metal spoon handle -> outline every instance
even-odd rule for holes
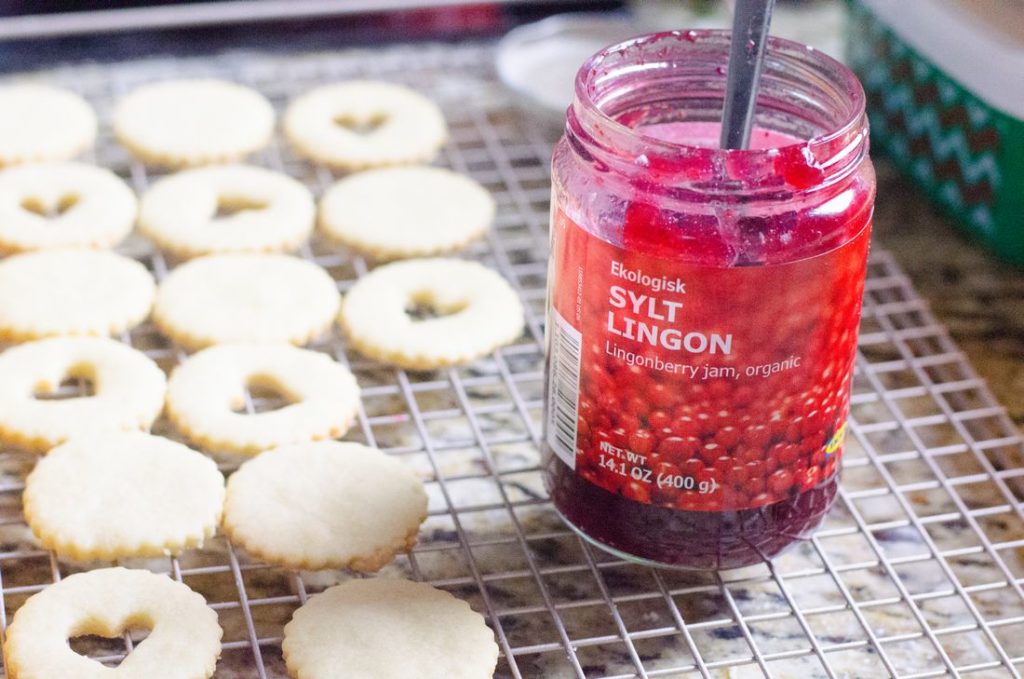
[[[739,149],[746,148],[749,144],[756,105],[757,91],[767,43],[767,39],[774,0],[736,0],[723,115],[720,143],[721,148]]]

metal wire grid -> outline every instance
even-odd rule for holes
[[[430,582],[466,599],[489,620],[502,652],[496,677],[867,676],[1017,676],[1024,659],[1024,565],[1017,552],[1024,546],[1024,517],[1018,485],[1024,442],[888,254],[875,250],[870,264],[842,492],[825,528],[771,564],[720,574],[653,570],[629,564],[587,546],[554,517],[540,482],[536,449],[540,439],[542,318],[546,267],[549,134],[519,116],[493,78],[488,45],[400,48],[308,56],[227,55],[207,60],[166,60],[68,68],[39,76],[83,92],[107,121],[115,97],[147,80],[164,76],[213,75],[251,84],[280,105],[318,83],[355,77],[378,77],[407,83],[426,92],[444,107],[453,134],[439,162],[478,179],[494,193],[500,208],[494,232],[469,254],[497,267],[520,293],[528,310],[525,338],[468,368],[425,373],[395,372],[349,354],[338,336],[316,346],[351,367],[364,389],[357,427],[349,436],[400,456],[422,474],[431,496],[430,514],[416,550],[384,571]],[[281,627],[308,595],[347,575],[287,572],[252,561],[221,539],[177,558],[126,563],[165,572],[203,594],[220,616],[225,635],[217,677],[286,677],[280,653]],[[33,544],[20,512],[20,491],[32,457],[0,451],[0,628],[26,597],[87,564],[65,564]],[[364,260],[314,240],[299,253],[330,271],[343,291],[368,268]],[[277,141],[255,161],[300,178],[319,194],[334,179],[327,169],[310,167]],[[116,146],[105,131],[94,160],[123,173],[140,192],[154,177]],[[147,325],[122,337],[169,369],[184,356]],[[75,640],[74,648],[106,662],[117,663],[144,635],[126,634],[124,640]],[[162,279],[173,264],[142,240],[123,247]],[[253,394],[246,404],[250,413],[275,406],[274,399]],[[87,384],[66,386],[64,395],[82,394]],[[224,457],[222,468],[229,473],[239,461]],[[162,421],[154,430],[174,437]]]

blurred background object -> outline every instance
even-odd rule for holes
[[[602,48],[643,32],[638,21],[626,15],[591,12],[557,15],[513,29],[499,42],[496,58],[497,72],[503,83],[518,95],[517,101],[524,112],[548,127],[558,130],[564,125],[566,108],[571,103],[576,73],[580,65]]]
[[[886,151],[898,167],[972,234],[1001,257],[1024,265],[1024,139],[1024,2],[904,0],[897,5],[886,0],[856,0],[852,3],[847,56],[868,92],[874,148]]]
[[[108,61],[143,56],[180,53],[186,45],[190,54],[208,54],[228,48],[272,50],[321,49],[360,45],[379,45],[382,41],[459,40],[497,36],[517,25],[562,12],[615,10],[624,6],[620,0],[525,0],[494,2],[467,0],[226,0],[205,2],[162,0],[87,0],[79,2],[44,0],[40,2],[0,2],[0,71],[14,71],[65,61],[91,59]]]

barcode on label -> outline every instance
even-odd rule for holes
[[[548,400],[547,443],[570,468],[575,469],[582,334],[552,308],[550,373],[548,387]]]

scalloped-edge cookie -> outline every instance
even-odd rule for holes
[[[163,333],[187,350],[195,350],[216,344],[246,342],[270,342],[300,345],[310,342],[324,334],[331,326],[340,303],[340,297],[336,284],[324,270],[314,264],[291,256],[266,254],[223,254],[197,258],[175,268],[159,287],[153,310],[153,320]]]
[[[359,387],[349,369],[320,352],[300,349],[287,345],[250,344],[231,344],[207,348],[195,354],[172,372],[168,385],[166,407],[168,417],[185,437],[207,450],[252,454],[281,445],[339,437],[345,434],[356,417],[359,401]],[[265,387],[284,395],[289,403],[275,410],[250,414],[243,412],[246,388]]]
[[[269,101],[255,90],[229,81],[210,79],[182,79],[163,81],[144,85],[131,92],[118,102],[113,116],[113,131],[119,142],[145,163],[171,167],[180,167],[236,161],[263,148],[271,140],[276,116]]]
[[[283,128],[286,138],[299,154],[314,161],[345,170],[356,170],[386,166],[412,164],[430,161],[447,139],[448,131],[443,115],[436,104],[410,88],[390,82],[359,80],[321,86],[300,96],[289,105],[283,117]]]
[[[137,203],[134,192],[118,177],[107,169],[76,162],[49,162],[15,166],[0,170],[0,254],[63,248],[108,248],[117,245],[131,232],[136,218]]]
[[[498,649],[494,636],[481,615],[448,592],[423,583],[400,579],[372,578],[350,580],[311,597],[308,602],[297,610],[285,628],[282,649],[290,675],[296,679],[409,679],[491,679],[496,668]]]
[[[328,189],[320,203],[319,226],[322,233],[354,250],[379,260],[439,255],[459,250],[486,234],[495,216],[495,203],[488,191],[472,179],[442,168],[424,167],[402,167],[364,171],[345,177]]]
[[[67,90],[35,83],[23,83],[0,86],[0,166],[28,162],[55,161],[72,159],[93,146],[97,131],[97,118],[91,106],[80,96]]]
[[[345,296],[339,316],[339,323],[356,349],[369,357],[410,369],[424,370],[467,363],[517,339],[521,335],[524,324],[524,309],[514,290],[499,274],[478,263],[464,260],[439,258],[407,260],[381,266],[357,281]],[[413,314],[422,307],[436,313],[437,317],[417,318]]]
[[[15,255],[0,261],[0,341],[17,342],[54,336],[100,336],[117,334],[138,325],[149,315],[155,292],[155,282],[148,270],[137,261],[111,252],[87,250],[50,250]]]
[[[73,574],[30,597],[16,612],[7,630],[4,645],[5,668],[10,679],[107,679],[114,677],[145,679],[207,679],[213,675],[221,650],[222,631],[216,612],[207,605],[203,597],[178,581],[151,571],[114,567]],[[113,639],[131,627],[150,627],[150,634],[114,669],[75,652],[68,643],[69,638],[93,634]]]
[[[228,480],[223,523],[224,532],[232,542],[263,561],[296,569],[315,570],[341,567],[370,572],[379,570],[401,552],[409,551],[415,544],[420,525],[426,519],[428,498],[421,482],[409,468],[394,457],[358,443],[323,441],[283,446],[261,454],[243,464]]]
[[[182,259],[211,254],[234,252],[284,252],[296,250],[309,236],[315,222],[315,204],[310,191],[301,183],[287,175],[251,165],[225,165],[185,170],[159,180],[142,195],[139,216],[139,230],[164,250]],[[225,216],[217,216],[220,210],[236,210]]]
[[[167,556],[200,546],[216,532],[222,514],[225,481],[213,460],[179,443],[141,432],[107,432],[80,436],[52,449],[27,476],[22,502],[26,521],[42,545],[60,556],[81,561]]]
[[[110,339],[80,337],[76,338],[51,338],[12,347],[0,354],[0,443],[24,448],[41,453],[73,437],[105,431],[134,431],[148,429],[162,411],[166,384],[164,373],[151,359],[127,345]],[[64,399],[41,399],[35,395],[55,392],[63,380],[82,377],[93,382],[93,395]]]

